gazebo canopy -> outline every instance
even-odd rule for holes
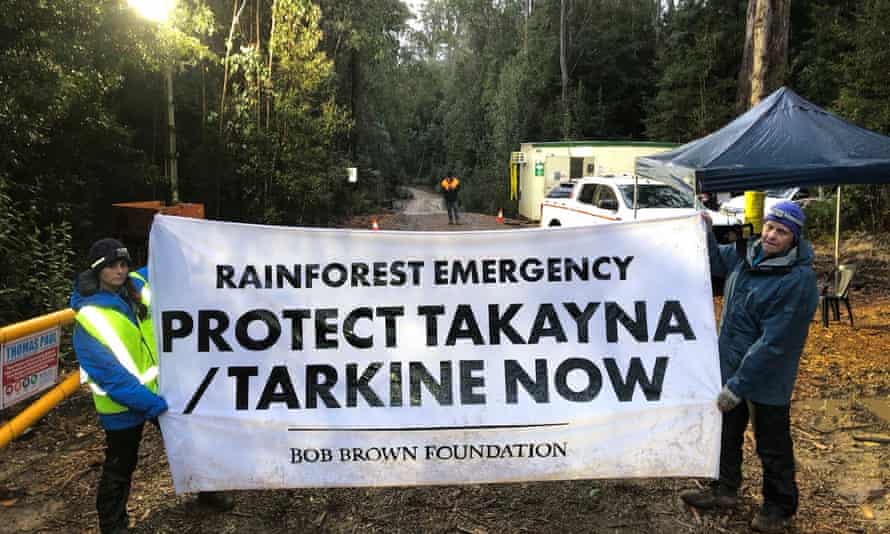
[[[668,152],[636,159],[637,176],[693,187],[698,192],[718,192],[767,189],[772,187],[789,186],[803,187],[826,184],[843,184],[890,183],[890,138],[854,125],[807,101],[784,86],[718,131]]]

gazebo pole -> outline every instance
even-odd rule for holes
[[[841,186],[837,185],[836,212],[835,235],[834,265],[835,267],[835,288],[837,285],[838,279],[839,255],[839,240],[840,224],[841,192]]]
[[[634,172],[634,191],[633,202],[634,216],[634,220],[637,220],[638,204],[638,175]]]

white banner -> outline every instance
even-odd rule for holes
[[[156,216],[150,238],[153,316],[159,354],[161,391],[171,409],[160,421],[177,491],[332,486],[375,486],[604,478],[691,476],[717,477],[721,418],[715,404],[720,380],[704,226],[697,218],[571,228],[476,232],[381,232],[271,227]]]

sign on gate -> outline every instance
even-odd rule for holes
[[[0,394],[0,409],[8,407],[32,396],[53,386],[58,378],[58,361],[60,338],[60,327],[54,327],[0,346],[0,375],[2,382],[2,394]]]

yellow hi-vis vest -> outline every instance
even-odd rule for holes
[[[140,274],[134,271],[129,273],[130,277],[141,281],[143,285],[140,293],[141,303],[147,307],[147,318],[139,323],[146,339],[149,340],[151,351],[156,357],[157,353],[154,342],[154,338],[153,323],[151,317],[151,310],[150,306],[151,300],[151,291],[147,280]]]
[[[116,310],[95,306],[83,306],[75,317],[78,324],[107,348],[124,368],[155,394],[158,390],[157,380],[159,371],[153,334],[153,326],[150,319],[138,321],[138,327],[125,315]],[[86,378],[92,391],[97,412],[101,414],[115,414],[125,412],[128,408],[112,400],[102,388],[95,383],[81,370],[82,377]]]

